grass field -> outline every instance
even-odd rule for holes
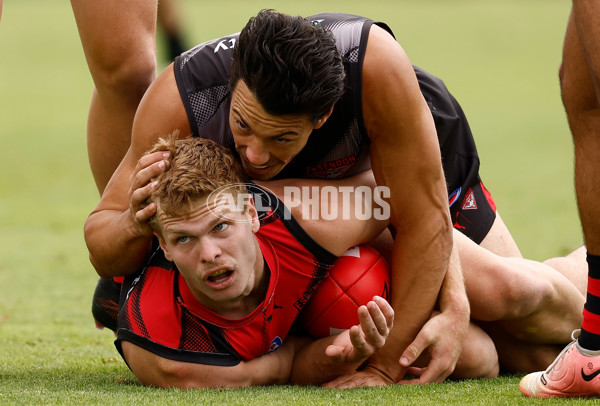
[[[584,401],[534,401],[523,398],[516,387],[520,376],[505,376],[494,380],[456,382],[420,387],[393,387],[344,391],[289,387],[218,391],[159,390],[141,387],[114,350],[111,334],[94,329],[89,310],[96,276],[88,261],[82,234],[83,221],[98,199],[87,164],[85,133],[87,110],[92,87],[69,2],[54,0],[5,0],[0,27],[0,137],[5,152],[0,164],[0,404],[232,404],[462,404],[570,404]],[[564,254],[582,244],[572,183],[572,146],[558,91],[557,74],[569,1],[544,0],[488,2],[471,0],[365,1],[350,0],[333,2],[305,0],[302,6],[283,1],[248,1],[210,2],[183,0],[189,44],[239,30],[250,15],[265,7],[306,15],[322,11],[342,11],[365,15],[389,23],[414,63],[443,78],[467,112],[482,158],[482,177],[494,196],[503,217],[527,257],[537,259]]]

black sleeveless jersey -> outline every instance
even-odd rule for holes
[[[277,178],[322,178],[335,179],[349,176],[371,168],[368,151],[369,140],[362,114],[362,68],[369,31],[374,23],[392,33],[385,23],[376,23],[370,19],[354,15],[335,13],[321,13],[306,18],[316,24],[322,24],[333,32],[343,61],[346,74],[345,93],[335,106],[332,115],[321,128],[313,131],[304,149],[283,170]],[[174,64],[175,79],[188,116],[193,135],[211,139],[234,150],[234,141],[229,125],[230,93],[228,89],[229,69],[238,34],[234,34],[200,44],[175,59]],[[432,113],[438,134],[449,194],[459,189],[465,190],[476,182],[478,177],[479,161],[471,132],[460,107],[441,80],[415,66],[415,71],[424,97]]]

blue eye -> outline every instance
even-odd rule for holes
[[[187,236],[181,236],[177,238],[177,242],[183,244],[188,242],[189,241],[189,237]]]
[[[220,223],[216,225],[214,229],[216,231],[221,231],[225,230],[228,226],[228,224],[226,223]]]

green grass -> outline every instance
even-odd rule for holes
[[[5,1],[0,28],[0,137],[4,152],[0,164],[0,404],[304,404],[533,404],[582,403],[578,401],[534,401],[523,398],[517,390],[519,376],[508,376],[493,380],[454,382],[423,387],[394,387],[344,391],[289,387],[218,391],[157,390],[140,386],[116,353],[111,334],[94,329],[89,310],[96,276],[89,264],[82,233],[83,221],[98,199],[88,167],[85,140],[86,117],[92,87],[69,2],[54,0]],[[562,254],[582,244],[572,184],[572,151],[570,138],[559,96],[557,73],[569,3],[557,0],[485,2],[472,0],[434,1],[320,2],[308,0],[294,7],[286,1],[256,2],[252,1],[206,2],[183,0],[189,42],[198,42],[239,30],[249,16],[266,7],[304,15],[322,11],[343,11],[371,16],[389,23],[414,63],[443,78],[464,107],[474,131],[482,159],[482,175],[525,256],[536,259]]]

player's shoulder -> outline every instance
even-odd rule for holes
[[[227,84],[229,79],[229,72],[234,49],[240,33],[234,33],[198,44],[189,50],[176,57],[173,63],[173,69],[177,82],[188,90],[193,89],[201,89],[217,84]]]

